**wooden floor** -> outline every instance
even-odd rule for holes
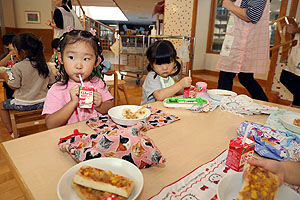
[[[17,181],[14,178],[4,157],[0,151],[0,200],[21,200],[25,199],[21,190],[18,185]],[[126,83],[125,85],[126,89],[126,93],[129,98],[128,104],[140,105],[142,94],[142,90],[140,85],[136,85],[136,79],[131,77],[126,76],[125,79]],[[7,141],[12,139],[8,133],[8,132],[1,120],[0,121],[0,143]],[[25,129],[20,131],[21,137],[26,137],[26,135],[46,130],[45,126],[32,129]],[[125,98],[122,92],[120,92],[120,99],[119,104],[122,105],[126,104]],[[3,92],[3,88],[1,84],[0,89],[0,103],[4,100]]]

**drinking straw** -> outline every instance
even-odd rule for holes
[[[250,129],[250,125],[249,122],[245,131],[244,136],[242,141],[242,145],[244,145],[245,142],[248,135],[249,129]]]
[[[81,75],[79,73],[79,78],[81,82],[81,83],[83,87],[84,85]]]
[[[191,70],[188,71],[189,77],[191,77]]]
[[[11,55],[11,61],[13,61],[13,55]]]

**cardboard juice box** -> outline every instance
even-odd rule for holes
[[[79,102],[79,107],[82,108],[92,108],[93,106],[93,94],[94,88],[91,86],[80,86],[79,100],[78,104]]]
[[[244,144],[242,144],[243,137],[239,137],[231,140],[229,146],[228,154],[227,158],[226,165],[232,169],[239,172],[242,171],[246,160],[247,160],[253,157],[254,150],[255,146],[255,142],[252,136],[249,137],[248,136]]]
[[[195,98],[196,97],[196,93],[197,91],[195,87],[193,86],[189,87],[184,88],[183,98]]]

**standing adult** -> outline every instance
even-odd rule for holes
[[[280,81],[293,95],[293,101],[291,105],[291,106],[295,107],[300,108],[300,27],[298,27],[298,25],[294,20],[294,23],[288,24],[286,29],[288,33],[290,33],[294,35],[295,46],[293,46],[290,53],[288,57],[288,61],[287,66],[283,68],[282,73],[281,71]]]
[[[262,88],[254,78],[254,73],[264,73],[268,70],[269,64],[269,44],[270,46],[269,37],[269,0],[238,0],[234,3],[230,0],[223,0],[223,7],[230,11],[231,13],[227,26],[226,33],[217,67],[220,71],[218,83],[218,88],[221,89],[232,90],[233,80],[237,73],[240,82],[248,91],[252,97],[252,98],[267,101],[268,99]]]
[[[53,18],[53,22],[52,22],[49,20],[46,21],[46,24],[54,28],[54,38],[60,38],[67,30],[67,26],[75,28],[74,20],[73,16],[70,10],[71,8],[72,10],[72,5],[71,0],[53,0],[53,1],[55,4],[56,8],[54,11]]]

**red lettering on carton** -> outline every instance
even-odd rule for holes
[[[80,108],[92,108],[93,106],[93,96],[94,88],[91,86],[80,86],[79,101],[78,103]]]
[[[249,137],[248,136],[244,144],[242,144],[243,137],[239,137],[231,140],[229,146],[228,154],[227,158],[226,165],[232,169],[239,172],[243,170],[244,165],[247,160],[252,158],[253,156],[255,146],[255,142],[252,136]]]

